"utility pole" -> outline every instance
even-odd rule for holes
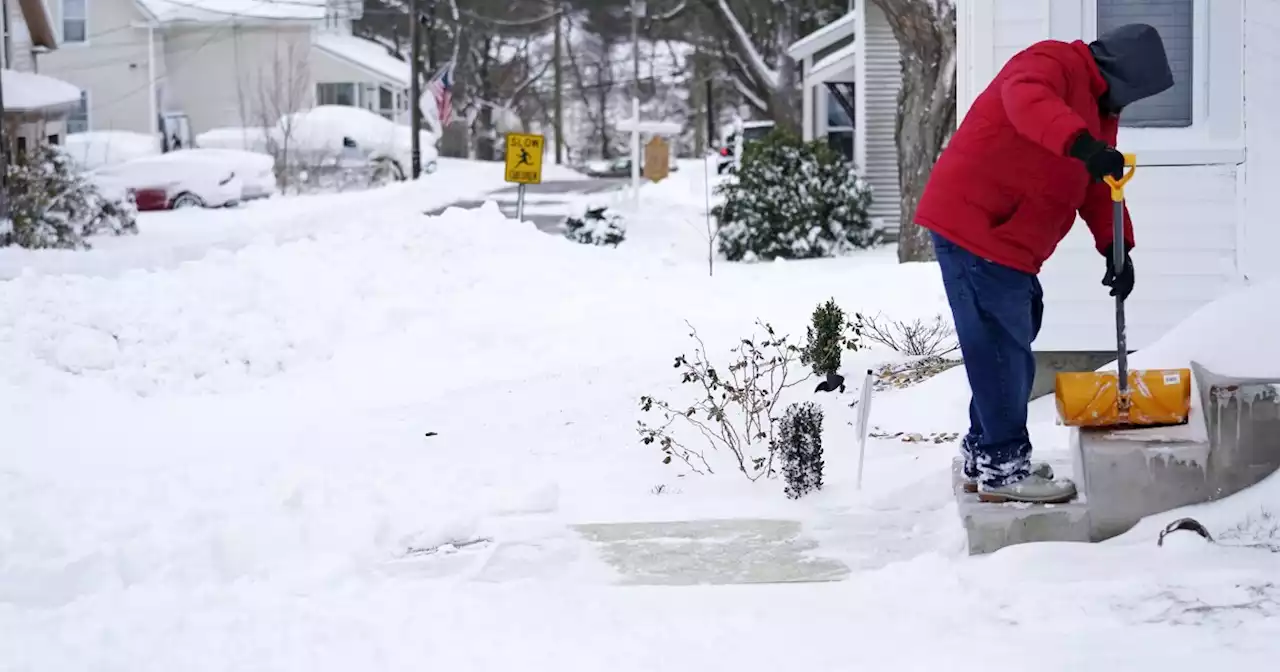
[[[700,20],[695,12],[694,19],[693,45],[694,49],[693,62],[693,79],[690,93],[695,125],[694,132],[695,154],[704,158],[706,148],[711,144],[712,139],[706,136],[702,118],[704,113],[702,79],[708,76],[702,60]]]
[[[436,70],[436,61],[435,59],[437,51],[436,46],[436,16],[437,4],[436,0],[429,0],[430,6],[427,12],[426,35],[427,48],[426,51],[426,71],[434,74]]]
[[[3,68],[10,68],[13,59],[12,52],[12,41],[10,23],[10,12],[8,2],[0,2],[0,8],[2,8],[3,32]]]
[[[554,69],[553,112],[554,116],[555,148],[554,158],[557,165],[562,164],[563,156],[563,105],[562,88],[563,84],[562,71],[562,17],[559,13],[560,8],[557,3],[554,30],[554,47],[553,51]]]
[[[421,0],[411,0],[409,34],[411,45],[411,81],[410,85],[411,135],[411,174],[414,179],[421,177],[421,142],[422,114],[421,105],[422,55],[420,28],[422,20],[421,7]]]
[[[3,119],[5,111],[2,77],[0,75],[0,222],[7,223],[10,217],[9,192],[7,174],[10,163],[9,146],[10,140]],[[8,69],[11,64],[9,29],[9,9],[7,0],[0,0],[0,4],[3,8],[3,14],[0,18],[3,22],[3,61],[0,65],[0,69]]]
[[[633,129],[631,133],[631,178],[634,206],[639,209],[640,166],[641,160],[639,128],[640,121],[638,25],[640,13],[645,11],[644,0],[631,0],[631,39],[633,47],[632,115]]]

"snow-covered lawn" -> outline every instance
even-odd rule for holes
[[[1268,669],[1280,653],[1280,553],[1193,544],[1157,549],[1151,524],[1106,545],[1024,545],[984,558],[968,559],[948,482],[954,443],[871,441],[863,491],[854,489],[853,399],[857,394],[810,396],[813,380],[795,390],[826,409],[826,488],[790,502],[776,479],[750,484],[738,475],[686,476],[637,439],[640,394],[685,399],[671,358],[690,349],[688,319],[718,358],[762,318],[799,340],[814,305],[833,296],[844,308],[909,320],[945,310],[934,265],[898,265],[891,249],[814,262],[706,268],[698,253],[662,255],[643,245],[607,249],[575,244],[504,218],[493,206],[426,217],[422,210],[502,185],[500,164],[453,183],[437,176],[372,192],[273,200],[234,211],[177,213],[144,219],[141,234],[77,254],[3,251],[0,309],[0,630],[2,670],[738,670],[983,670],[1016,664],[1037,669]],[[749,586],[623,587],[571,524],[716,518],[794,519],[852,574],[836,583]],[[877,393],[871,422],[887,433],[962,431],[968,393],[959,367],[912,388]],[[1065,448],[1050,407],[1036,404],[1038,452]],[[853,375],[893,353],[873,350],[845,354],[845,370]],[[406,550],[484,538],[490,543],[406,557]],[[1280,491],[1275,477],[1249,494]],[[1217,519],[1236,520],[1255,508],[1238,508]]]

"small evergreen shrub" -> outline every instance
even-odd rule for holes
[[[7,194],[10,211],[9,222],[0,221],[0,247],[15,245],[27,248],[89,249],[89,236],[101,233],[123,234],[137,232],[137,211],[132,201],[108,198],[77,168],[68,155],[55,146],[42,145],[30,149],[9,166],[7,173]]]
[[[716,193],[724,197],[724,202],[711,210],[718,224],[719,251],[730,261],[747,261],[828,257],[871,246],[879,241],[882,231],[872,223],[867,211],[872,199],[871,187],[854,173],[850,164],[823,142],[805,143],[783,131],[775,131],[766,138],[744,147],[741,166],[736,175],[716,188]]]
[[[625,240],[625,223],[621,215],[614,213],[608,213],[606,206],[588,208],[582,217],[570,217],[565,220],[564,237],[579,243],[616,247]]]
[[[806,343],[801,352],[801,363],[810,365],[815,375],[829,378],[840,370],[843,350],[858,350],[860,332],[847,318],[844,312],[832,298],[826,302],[816,307],[812,315],[811,325],[807,328]]]
[[[775,439],[776,451],[779,455],[784,479],[784,494],[791,499],[797,499],[813,491],[820,490],[823,485],[823,453],[821,436],[823,416],[822,410],[812,402],[790,404],[780,422],[779,431]]]

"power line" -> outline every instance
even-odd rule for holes
[[[194,49],[183,59],[173,66],[166,68],[166,78],[183,66],[187,64],[193,57],[210,44],[229,26],[234,25],[232,21],[225,21]],[[105,104],[96,107],[109,108],[135,95],[145,89],[149,89],[162,79],[161,77],[149,78],[147,83],[142,86],[132,89],[120,96],[109,101]]]

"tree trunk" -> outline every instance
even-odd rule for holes
[[[936,258],[928,231],[915,224],[915,211],[934,164],[956,126],[956,57],[955,8],[953,0],[873,0],[886,15],[899,44],[902,62],[902,85],[899,96],[895,138],[899,163],[900,209],[899,262],[930,261]]]

